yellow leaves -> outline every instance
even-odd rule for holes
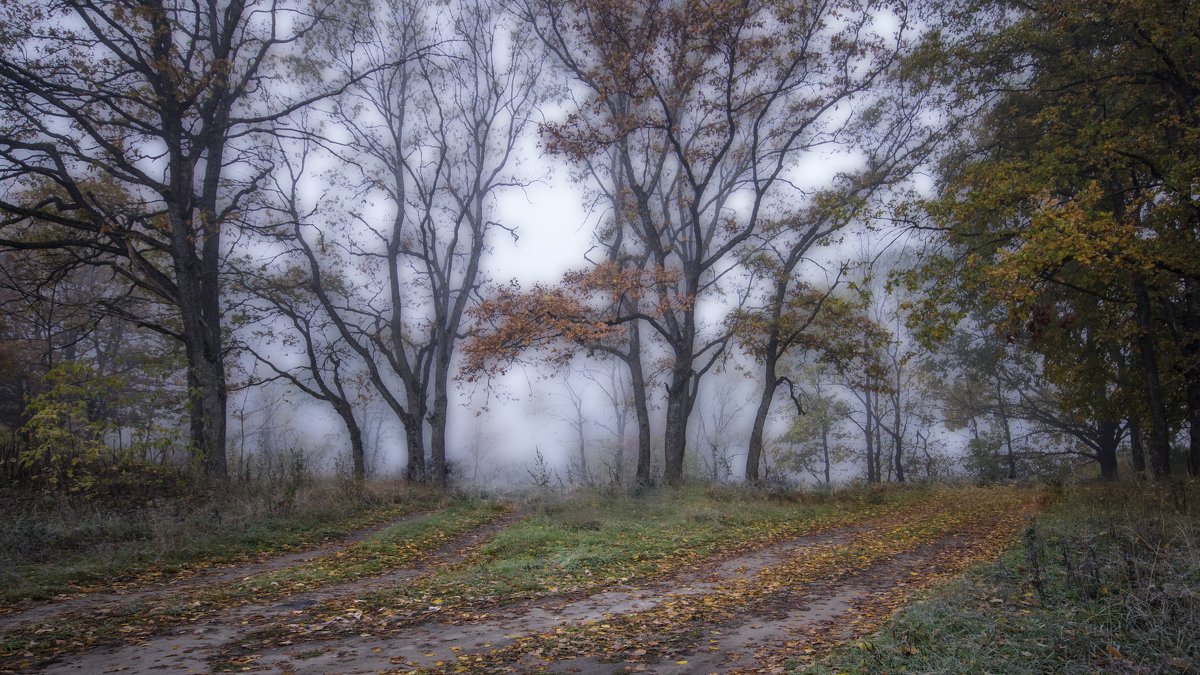
[[[562,282],[556,286],[536,285],[525,291],[515,282],[499,289],[490,297],[468,312],[481,326],[464,345],[466,359],[462,371],[468,379],[504,371],[527,350],[547,349],[553,362],[567,362],[579,349],[590,349],[619,340],[626,335],[625,323],[630,319],[628,304],[653,294],[656,307],[641,306],[642,313],[684,311],[693,308],[694,299],[675,292],[678,271],[657,267],[642,268],[609,261],[564,274]]]
[[[964,235],[972,250],[963,258],[957,281],[988,297],[996,305],[1006,310],[1013,323],[1019,325],[1028,320],[1048,280],[1065,281],[1083,288],[1107,288],[1113,283],[1131,275],[1148,272],[1155,260],[1155,243],[1131,217],[1114,214],[1107,206],[1110,199],[1094,181],[1067,197],[1042,190],[1027,195],[1018,224],[997,232],[983,231],[974,236]],[[978,246],[982,238],[994,243],[989,246]],[[967,210],[983,207],[973,203]]]

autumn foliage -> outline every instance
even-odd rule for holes
[[[623,269],[612,263],[602,263],[586,270],[567,273],[557,286],[538,285],[524,291],[515,281],[499,288],[470,313],[479,325],[464,348],[466,359],[462,370],[470,379],[501,372],[527,352],[537,350],[552,363],[563,364],[581,351],[593,352],[613,350],[628,335],[624,325],[638,318],[620,312],[622,299],[639,300],[659,284],[669,282],[673,275],[665,272],[654,273],[636,269]]]

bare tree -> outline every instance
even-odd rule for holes
[[[607,402],[612,414],[612,423],[599,419],[592,420],[596,426],[608,432],[613,438],[614,449],[611,462],[606,463],[611,483],[621,485],[626,479],[626,458],[631,414],[637,413],[637,419],[631,420],[638,425],[638,449],[636,457],[635,481],[639,484],[648,484],[650,480],[650,470],[648,414],[634,409],[640,404],[633,390],[634,385],[619,365],[601,373],[589,368],[583,370],[583,376],[593,383]],[[644,434],[640,422],[644,414],[646,427]],[[645,405],[644,390],[641,403]],[[647,451],[642,451],[643,441]]]
[[[355,480],[366,479],[367,463],[363,430],[356,416],[356,409],[365,384],[363,374],[365,369],[355,353],[346,346],[312,294],[307,290],[303,269],[292,268],[289,274],[261,279],[246,270],[238,276],[238,285],[251,296],[257,329],[253,339],[242,347],[271,373],[264,377],[251,377],[246,386],[260,385],[272,381],[283,381],[310,397],[329,404],[342,421],[350,444],[352,472]],[[279,339],[281,333],[284,345],[299,352],[298,364],[290,367],[287,362],[296,360],[293,353],[272,353],[258,343]],[[283,327],[277,327],[275,322],[283,322]]]
[[[569,457],[567,467],[568,481],[573,484],[593,485],[593,477],[588,464],[587,439],[587,428],[589,420],[584,392],[572,385],[570,378],[566,378],[564,382],[565,398],[569,406],[569,413],[559,413],[553,406],[548,410],[549,415],[560,420],[570,427],[575,437],[575,453]]]
[[[286,239],[306,268],[312,291],[345,345],[366,363],[369,380],[404,426],[408,453],[407,478],[446,485],[446,440],[452,372],[457,345],[466,328],[466,313],[484,279],[482,264],[496,231],[512,231],[494,219],[494,201],[498,191],[521,184],[515,176],[514,153],[539,100],[539,62],[529,40],[513,33],[504,13],[481,0],[464,0],[435,8],[410,0],[393,0],[379,3],[351,3],[346,11],[353,20],[324,35],[330,67],[348,73],[365,62],[371,73],[330,104],[323,126],[308,125],[308,140],[320,142],[337,160],[338,186],[352,195],[343,206],[329,200],[310,205],[304,198],[304,154],[289,160],[293,172],[278,185]]]
[[[750,299],[743,310],[758,317],[757,357],[762,366],[763,385],[747,449],[746,480],[758,481],[758,466],[763,449],[764,427],[778,389],[789,380],[780,373],[780,364],[790,350],[811,342],[804,334],[817,316],[797,310],[796,299],[807,292],[801,274],[805,267],[816,267],[809,258],[812,249],[854,221],[870,219],[877,210],[888,210],[884,202],[925,161],[937,144],[939,132],[924,121],[925,109],[922,97],[911,93],[902,81],[891,76],[880,88],[888,95],[868,90],[877,83],[867,78],[830,94],[850,101],[869,93],[874,99],[859,118],[852,117],[830,138],[856,149],[865,157],[862,168],[836,176],[831,186],[813,197],[811,205],[761,227],[756,254],[748,259],[751,269],[764,280],[761,300]],[[890,53],[879,46],[874,76],[883,81],[890,59],[899,57],[903,44],[898,35]],[[845,268],[826,273],[830,292],[842,278]],[[822,303],[818,302],[808,310],[818,312]]]

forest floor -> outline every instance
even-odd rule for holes
[[[742,491],[694,489],[637,497],[593,493],[510,504],[469,498],[350,534],[338,542],[165,581],[156,581],[15,608],[0,617],[0,671],[96,673],[231,672],[347,673],[360,672],[779,672],[803,667],[875,631],[915,593],[995,557],[1013,545],[1039,507],[1041,492],[1011,488],[968,488],[848,493],[840,496],[781,499]]]

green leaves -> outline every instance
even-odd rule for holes
[[[94,473],[100,461],[111,453],[104,436],[115,429],[115,423],[93,413],[108,399],[111,392],[120,390],[120,379],[113,376],[100,376],[89,366],[80,362],[65,362],[51,368],[44,379],[46,390],[30,399],[25,409],[29,418],[21,430],[29,436],[29,445],[21,450],[18,460],[21,466],[34,474],[36,480],[54,488],[72,492],[89,490],[96,482]]]

